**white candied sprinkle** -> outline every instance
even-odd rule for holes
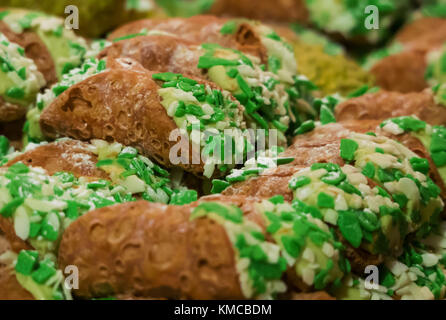
[[[330,258],[334,256],[335,252],[334,248],[331,243],[325,242],[324,243],[322,247],[322,250],[325,255]]]
[[[29,236],[30,228],[30,221],[27,213],[23,206],[20,206],[16,211],[14,215],[14,227],[15,233],[19,238],[23,240],[27,240]]]
[[[337,211],[332,209],[329,209],[325,211],[324,217],[324,221],[332,225],[337,225],[338,213]]]
[[[404,131],[404,130],[397,125],[397,124],[392,121],[388,121],[381,129],[387,132],[395,135],[399,135],[405,132]]]
[[[310,268],[305,268],[302,273],[302,279],[304,282],[305,283],[310,286],[313,285],[314,281],[315,274],[315,270]]]
[[[315,255],[313,251],[309,248],[307,248],[303,251],[302,256],[302,258],[312,263],[315,262]]]
[[[401,275],[408,270],[408,267],[404,264],[396,260],[391,260],[393,261],[386,262],[386,265],[391,272],[397,277]]]
[[[431,267],[437,264],[439,260],[438,256],[434,254],[430,253],[425,253],[421,255],[423,260],[423,262],[422,264],[427,267]]]
[[[335,209],[338,210],[347,210],[348,208],[348,207],[347,203],[343,195],[339,194],[340,195],[337,195],[335,202]]]

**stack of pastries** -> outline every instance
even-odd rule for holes
[[[362,69],[343,46],[333,42],[328,37],[355,44],[380,42],[384,33],[368,34],[354,24],[341,31],[335,17],[322,19],[326,10],[344,12],[344,23],[362,7],[320,6],[320,1],[291,1],[294,9],[287,13],[285,1],[259,7],[252,18],[273,21],[264,22],[227,16],[251,16],[246,1],[216,1],[206,9],[215,15],[143,19],[122,25],[100,40],[86,39],[65,28],[61,18],[21,9],[0,9],[0,194],[0,299],[313,299],[444,299],[446,294],[446,106],[442,27],[425,27],[446,24],[444,17],[427,17],[418,11],[389,44],[389,50],[369,54]],[[389,26],[399,22],[401,9],[411,6],[410,1],[387,1],[394,6],[383,6]],[[274,138],[260,148],[242,133],[255,131]],[[303,57],[307,49],[324,55],[324,69],[316,69],[314,56]],[[277,20],[317,26],[318,31],[278,24]],[[78,288],[66,284],[73,266],[78,269]],[[379,282],[370,287],[367,277],[372,267],[379,271]],[[340,70],[338,61],[345,63],[345,76],[319,79]]]

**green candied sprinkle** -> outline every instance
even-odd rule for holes
[[[367,177],[371,179],[373,179],[375,176],[375,167],[373,163],[372,162],[368,162],[364,167],[362,171],[362,175],[363,174]]]
[[[289,187],[291,190],[295,190],[311,183],[311,179],[309,177],[305,176],[299,176],[291,179],[289,183]]]
[[[332,163],[315,163],[310,166],[312,171],[322,169],[324,169],[330,172],[340,171],[341,169],[339,165]]]
[[[387,191],[382,188],[378,186],[374,187],[377,188],[378,192],[378,195],[381,195],[382,197],[391,198],[391,197]]]
[[[400,117],[394,118],[389,121],[391,121],[398,125],[399,127],[405,131],[418,131],[426,128],[426,122],[423,121],[410,116],[404,116]],[[379,126],[383,127],[385,125],[386,121]]]
[[[274,264],[264,261],[251,261],[250,268],[251,269],[255,270],[259,275],[266,279],[279,279],[281,278],[284,271],[285,271],[287,267],[286,260],[282,257],[280,257],[278,263]]]
[[[281,237],[281,241],[283,244],[285,250],[290,256],[294,258],[298,258],[301,252],[301,247],[299,239],[293,236],[291,236],[285,235]]]
[[[212,182],[212,186],[213,184],[211,191],[212,194],[216,194],[220,193],[230,186],[230,183],[226,181],[218,179],[213,179]]]
[[[332,259],[329,259],[327,263],[326,268],[321,270],[314,278],[314,285],[315,289],[319,290],[324,289],[327,283],[327,276],[330,270],[334,267],[334,263]]]
[[[435,154],[439,153],[444,155],[444,153],[446,150],[446,131],[445,127],[435,126],[431,138],[430,151],[433,157],[435,157]],[[437,160],[439,160],[438,157],[437,155]]]
[[[204,55],[199,58],[199,61],[197,67],[203,69],[208,69],[212,67],[220,65],[223,66],[237,66],[241,63],[237,60],[230,60],[222,58],[219,58],[211,56]]]
[[[243,219],[243,213],[241,209],[236,206],[232,205],[224,205],[219,203],[213,202],[205,202],[198,205],[192,212],[191,219],[197,218],[206,215],[210,213],[214,213],[218,215],[227,220],[229,220],[235,223],[241,223]]]
[[[313,120],[308,120],[304,122],[294,131],[294,135],[298,135],[306,133],[313,130],[315,128],[315,124]]]
[[[44,283],[57,273],[53,262],[47,259],[43,260],[45,261],[40,262],[38,267],[37,270],[33,271],[31,275],[32,279],[37,283],[40,284]]]
[[[386,153],[383,151],[385,150],[379,147],[376,147],[375,150],[375,152],[382,154]]]
[[[335,205],[334,197],[331,196],[323,192],[318,193],[317,202],[318,207],[323,208],[328,208],[333,209]]]
[[[67,172],[56,172],[53,176],[57,177],[62,183],[72,183],[76,181],[76,177],[71,173]]]
[[[333,185],[337,185],[346,179],[346,176],[342,171],[338,170],[340,171],[335,171],[329,172],[321,178],[321,181],[327,184]]]
[[[139,36],[143,36],[147,35],[147,32],[142,32],[138,33],[135,33],[127,35],[113,39],[113,42],[119,42],[119,41],[131,39]]]
[[[409,160],[411,165],[414,170],[420,172],[424,174],[427,174],[429,171],[429,163],[427,159],[415,157],[413,157]]]
[[[268,122],[261,116],[256,112],[254,113],[249,114],[262,128],[267,130],[268,128]]]
[[[7,95],[5,96],[15,99],[21,99],[25,97],[25,93],[24,89],[17,87],[12,87],[8,89],[5,94]]]
[[[233,20],[232,20],[225,23],[220,30],[220,33],[224,35],[233,34],[236,32],[237,28],[237,22]]]
[[[187,104],[185,108],[185,113],[188,114],[190,114],[199,117],[203,116],[205,114],[203,110],[200,106],[192,104]]]
[[[376,137],[377,136],[376,133],[372,132],[366,132],[365,134],[367,135]]]
[[[28,173],[30,170],[26,165],[21,162],[17,162],[9,167],[8,170],[9,173],[17,174],[21,174]]]
[[[169,175],[170,175],[168,171],[162,168],[158,165],[154,165],[153,168],[154,171],[164,177],[169,177]]]
[[[197,191],[193,190],[182,190],[178,192],[174,192],[171,198],[170,203],[170,204],[177,205],[181,205],[188,204],[197,200],[198,196]]]
[[[282,40],[278,34],[274,31],[273,31],[266,36],[266,37],[277,41],[281,41]]]
[[[77,202],[72,200],[68,200],[66,202],[67,204],[67,208],[65,212],[67,217],[72,220],[74,220],[79,217],[79,207]]]
[[[66,85],[57,85],[53,87],[52,90],[56,97],[63,93],[65,91],[70,87]]]
[[[76,67],[76,65],[72,63],[68,62],[64,64],[62,68],[62,72],[63,76],[64,74],[68,74],[70,71]]]
[[[61,25],[59,26],[54,30],[53,31],[53,35],[57,37],[62,37],[63,33],[64,27],[65,26]]]
[[[279,81],[273,78],[269,78],[264,84],[266,88],[270,91],[274,90],[275,86],[280,83]]]
[[[361,211],[357,216],[358,220],[360,224],[363,229],[369,232],[372,232],[380,228],[380,222],[375,214],[371,212],[365,211]]]
[[[377,176],[379,181],[379,182],[383,183],[388,182],[395,181],[395,176],[388,170],[380,168],[378,168]]]
[[[265,237],[263,233],[258,231],[252,231],[251,234],[254,238],[259,240],[261,241],[265,241]]]
[[[335,116],[331,110],[330,109],[330,108],[324,105],[321,107],[320,114],[320,120],[323,125],[336,122],[336,120]]]
[[[284,197],[281,195],[277,195],[272,197],[269,199],[269,203],[270,202],[274,204],[283,204],[284,202]]]
[[[387,270],[387,267],[385,271],[384,270],[384,275],[382,278],[382,280],[381,285],[387,288],[388,288],[392,287],[395,283],[396,282],[395,278],[391,272]]]
[[[105,188],[109,186],[110,184],[110,182],[106,180],[98,180],[100,181],[92,182],[87,184],[87,188],[90,189],[97,190],[95,189]]]
[[[354,155],[356,151],[358,148],[358,144],[356,141],[349,139],[341,139],[340,148],[340,155],[343,159],[347,161],[351,161],[354,160]]]
[[[278,165],[283,165],[288,164],[294,161],[296,159],[293,157],[279,157],[275,159],[274,158],[274,162]]]
[[[24,67],[20,68],[17,72],[18,76],[23,80],[26,80],[26,69],[27,68]]]
[[[38,254],[36,251],[22,250],[19,254],[17,260],[17,262],[15,266],[15,271],[21,274],[26,275],[30,275],[36,266],[38,261]]]
[[[186,106],[184,102],[183,101],[179,101],[177,108],[176,108],[174,116],[180,118],[186,115]]]
[[[297,88],[293,87],[291,87],[284,90],[287,92],[291,99],[296,99],[300,98],[300,93]]]
[[[405,208],[409,200],[408,199],[406,195],[402,194],[394,194],[393,196],[393,200],[398,204],[401,209]]]
[[[309,205],[308,205],[302,201],[298,200],[299,199],[295,199],[292,201],[292,205],[295,209],[304,213],[308,213],[309,214],[315,218],[321,219],[323,218],[322,214],[319,210],[319,209],[313,206]]]
[[[446,165],[446,151],[443,151],[439,152],[431,153],[431,157],[436,166],[440,167]]]
[[[273,120],[272,122],[273,126],[282,132],[286,132],[288,128],[288,126],[282,123],[278,120]]]
[[[97,68],[97,72],[100,72],[106,69],[106,60],[100,60],[98,63]]]
[[[10,12],[9,10],[5,10],[5,11],[0,12],[0,21],[4,19],[4,17],[6,17]]]
[[[30,238],[34,238],[38,236],[41,228],[41,224],[39,223],[31,223],[30,226],[29,236]]]
[[[359,189],[358,189],[354,186],[348,182],[346,181],[342,181],[337,187],[346,192],[350,194],[356,194],[360,196],[362,196],[362,195]]]
[[[251,98],[255,95],[254,94],[247,82],[244,79],[240,74],[238,74],[235,79],[236,79],[241,91],[249,98]]]
[[[156,73],[152,75],[152,78],[156,80],[164,81],[165,82],[176,81],[183,75],[179,74],[170,72],[166,72],[164,73]]]
[[[231,68],[227,73],[228,76],[232,78],[235,78],[239,73],[237,69],[235,68]]]
[[[266,230],[269,234],[273,234],[280,230],[281,226],[281,223],[277,221],[273,222],[269,225],[268,226],[266,229]]]
[[[339,261],[339,266],[342,272],[344,272],[344,274],[349,274],[351,271],[351,266],[349,260],[345,258],[343,260],[342,256]],[[344,248],[341,243],[338,249],[340,250]],[[335,242],[335,244],[338,243],[340,242]]]
[[[0,157],[7,155],[8,151],[10,147],[10,144],[8,138],[7,139],[4,135],[0,135]]]
[[[347,95],[347,98],[353,98],[361,96],[365,94],[366,94],[369,89],[369,86],[366,84],[351,92]]]
[[[313,243],[320,247],[328,240],[330,239],[330,234],[317,230],[318,231],[313,231],[309,233],[309,236]]]
[[[277,74],[281,67],[281,62],[277,57],[271,56],[268,59],[268,66],[270,71],[276,74]]]
[[[354,248],[358,248],[360,246],[363,236],[360,223],[356,213],[351,211],[339,211],[339,214],[337,223],[341,232],[343,236]]]
[[[49,222],[47,217],[45,217],[41,225],[41,235],[46,239],[50,241],[55,241],[58,239],[59,235],[59,231],[54,228]]]
[[[96,167],[100,167],[109,165],[113,165],[114,164],[114,160],[112,159],[103,159],[105,160],[101,160],[96,163]]]
[[[25,199],[24,197],[17,197],[15,198],[3,206],[1,210],[0,209],[0,213],[3,217],[7,218],[12,216],[17,208],[21,205],[22,205]]]

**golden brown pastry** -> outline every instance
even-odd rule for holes
[[[125,293],[140,297],[161,297],[175,299],[183,298],[196,299],[240,299],[244,298],[238,279],[232,246],[223,228],[213,220],[205,219],[190,221],[190,206],[170,207],[141,201],[120,206],[108,207],[97,210],[76,221],[65,233],[59,249],[59,261],[61,266],[72,264],[82,266],[79,271],[80,288],[74,292],[78,297],[85,298]],[[78,249],[88,247],[92,250],[82,250],[82,254],[75,253]]]
[[[442,125],[446,124],[446,108],[435,103],[433,94],[429,89],[422,92],[402,94],[397,92],[379,91],[380,92],[366,94],[362,96],[350,99],[336,106],[335,113],[337,121],[356,120],[383,120],[394,117],[415,115],[420,119],[432,125]]]
[[[116,41],[130,37],[150,31],[163,32],[180,37],[185,40],[197,43],[216,43],[222,46],[239,50],[243,52],[249,53],[260,58],[265,63],[267,59],[267,55],[266,48],[262,45],[259,33],[253,24],[247,23],[237,23],[234,29],[229,33],[222,33],[221,30],[229,20],[224,18],[218,18],[214,16],[202,15],[204,16],[196,16],[189,18],[179,18],[159,19],[141,20],[129,23],[117,29],[108,36],[109,40]]]
[[[433,51],[441,48],[446,41],[446,19],[430,17],[424,17],[416,20],[410,23],[399,31],[395,37],[395,43],[402,46],[398,53],[385,57],[372,66],[370,72],[376,77],[376,82],[383,90],[396,91],[404,93],[421,91],[429,86],[425,78],[426,71],[428,64],[428,54]]]
[[[370,71],[374,76],[376,80],[376,84],[382,88],[383,90],[396,91],[403,93],[418,92],[429,87],[429,86],[425,78],[425,74],[427,65],[426,52],[423,50],[411,49],[413,50],[407,50],[397,54],[386,57],[372,67]]]

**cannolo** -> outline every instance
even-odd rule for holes
[[[164,206],[141,201],[129,204],[100,209],[81,218],[71,225],[64,235],[59,252],[59,261],[61,266],[69,264],[81,265],[79,290],[72,292],[77,296],[84,298],[112,294],[126,294],[172,298],[218,299],[270,298],[287,291],[287,285],[322,289],[334,281],[340,281],[345,267],[340,245],[322,221],[309,215],[301,214],[279,199],[266,200],[260,203],[244,198],[211,197],[188,206]],[[76,254],[77,246],[89,245],[93,251]],[[110,242],[110,236],[119,230],[119,237]],[[93,265],[89,262],[95,255],[97,263]],[[291,275],[282,281],[285,272]],[[267,239],[267,234],[271,235],[273,243]],[[288,218],[280,219],[287,212]],[[135,234],[134,228],[142,231]],[[293,232],[293,223],[296,228]]]
[[[215,146],[220,140],[225,130],[236,130],[235,134],[245,127],[243,116],[243,107],[228,93],[219,89],[212,83],[196,80],[180,74],[162,74],[149,72],[136,62],[128,59],[94,61],[80,69],[73,70],[66,78],[66,82],[58,84],[44,94],[34,110],[30,110],[29,118],[34,111],[41,123],[34,123],[37,130],[41,129],[44,137],[53,138],[67,136],[83,140],[96,139],[113,140],[139,149],[142,153],[168,168],[178,166],[194,174],[207,176],[218,175],[216,168],[221,172],[228,170],[219,157],[225,156]],[[171,149],[176,147],[178,154],[171,154]],[[199,156],[203,150],[206,156],[204,160]],[[43,106],[38,106],[41,100]]]
[[[235,184],[222,193],[229,195],[241,195],[257,197],[266,197],[283,192],[285,199],[297,201],[305,210],[336,213],[331,224],[336,225],[355,216],[349,213],[343,218],[344,213],[339,214],[339,210],[347,212],[363,212],[376,214],[382,220],[378,229],[366,231],[361,235],[367,237],[359,240],[361,232],[357,233],[357,244],[338,226],[341,233],[352,247],[364,249],[347,251],[347,257],[351,259],[353,271],[362,272],[367,264],[374,264],[382,260],[382,254],[396,256],[401,253],[403,242],[407,234],[416,232],[420,237],[438,224],[443,207],[443,202],[440,198],[441,190],[427,174],[438,177],[437,168],[430,169],[431,163],[397,142],[380,135],[376,136],[356,133],[351,131],[356,125],[357,131],[367,130],[367,123],[363,124],[359,121],[348,129],[339,124],[332,124],[323,126],[309,134],[298,136],[293,145],[279,156],[288,157],[293,156],[295,161],[281,167],[264,171],[259,177]],[[423,145],[419,142],[409,146],[423,149]],[[385,208],[400,214],[388,216]],[[414,198],[407,193],[411,188],[415,191]],[[397,178],[389,172],[401,172]],[[326,217],[323,212],[324,221],[330,222],[330,216]],[[383,222],[388,219],[396,219],[389,224]],[[340,200],[346,207],[340,206]],[[366,259],[375,259],[373,263]],[[417,217],[412,215],[417,211]],[[348,199],[343,202],[344,196]],[[396,161],[392,166],[391,161]]]
[[[108,47],[100,54],[99,58],[110,58],[128,57],[140,62],[147,70],[185,74],[213,82],[221,88],[230,92],[245,108],[245,114],[248,127],[265,129],[274,128],[279,130],[279,140],[282,145],[286,142],[285,135],[289,128],[291,122],[299,123],[309,117],[314,118],[317,114],[317,108],[313,106],[314,98],[311,92],[312,84],[303,78],[298,76],[297,71],[293,72],[291,67],[287,73],[282,68],[267,71],[258,58],[234,49],[225,48],[215,44],[207,44],[197,45],[171,36],[161,35],[148,35],[119,41]],[[278,45],[285,45],[280,38],[274,38]],[[280,65],[294,64],[294,60],[290,62],[283,61]],[[295,59],[291,56],[286,58]]]

